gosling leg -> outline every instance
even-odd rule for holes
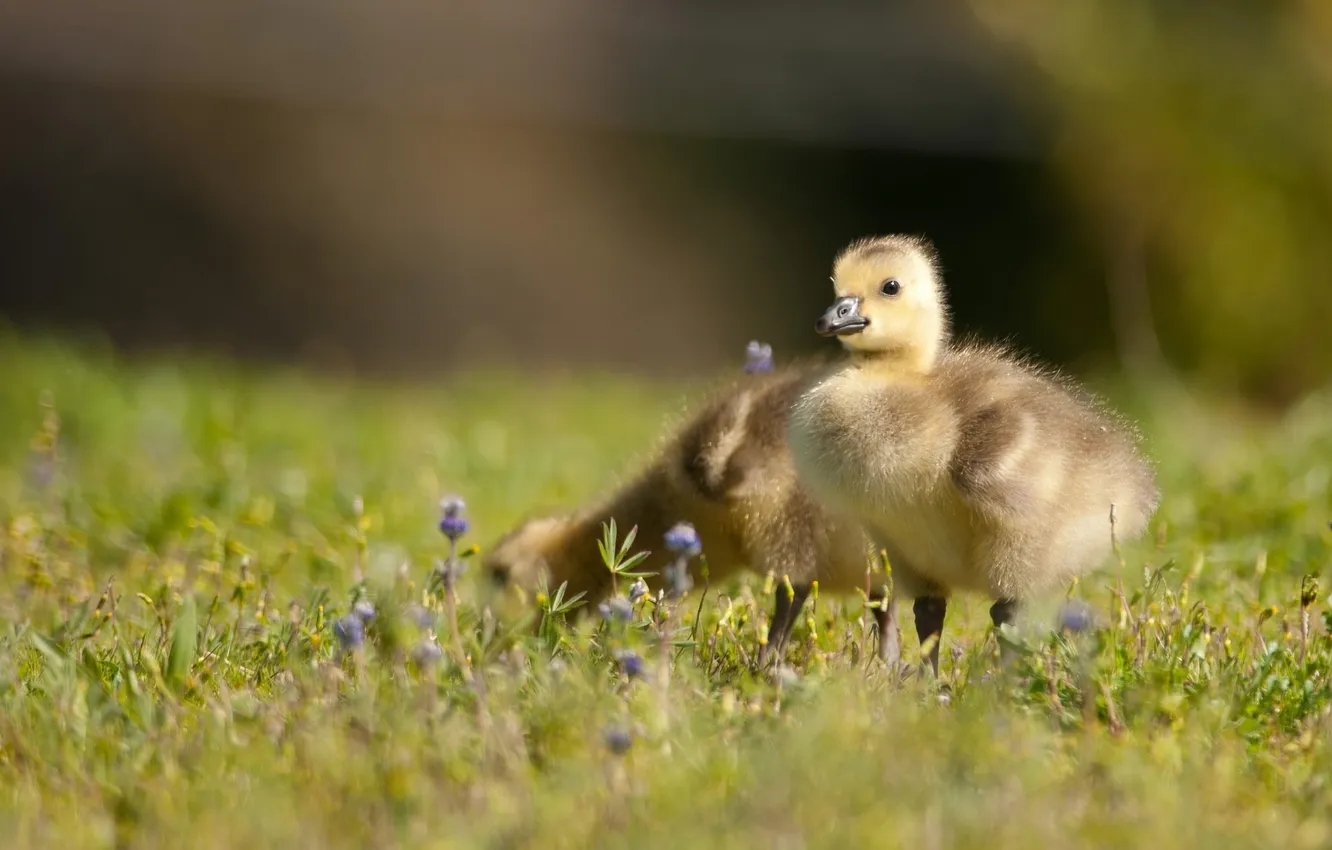
[[[878,595],[871,600],[883,606],[873,609],[878,633],[878,657],[883,661],[895,672],[899,670],[901,651],[900,636],[896,613],[896,597]]]
[[[916,599],[913,608],[918,638],[923,648],[928,638],[934,637],[932,645],[929,649],[927,658],[934,675],[938,676],[940,642],[947,604],[945,598],[925,596]]]
[[[992,605],[990,609],[991,620],[997,632],[1006,624],[1015,624],[1020,610],[1020,603],[1015,599],[1001,598]],[[1004,642],[999,641],[1001,661],[1011,661],[1015,656],[1015,651],[1007,646]]]
[[[792,632],[797,617],[811,590],[811,584],[792,584],[793,593],[789,597],[784,586],[777,587],[774,613],[770,626],[766,643],[759,648],[758,665],[761,669],[766,666],[770,653],[774,654],[775,660],[780,662],[784,655],[786,645]]]

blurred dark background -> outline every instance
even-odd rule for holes
[[[227,0],[36,3],[0,0],[0,314],[16,327],[102,333],[127,350],[183,347],[369,373],[422,373],[489,365],[695,373],[734,363],[754,336],[789,354],[819,347],[810,326],[828,299],[831,256],[852,237],[892,231],[925,232],[940,246],[960,326],[1014,339],[1041,356],[1076,369],[1174,370],[1278,404],[1324,383],[1332,358],[1329,216],[1332,194],[1332,12],[1315,0],[1262,4],[1223,0],[1205,7],[1138,0],[765,3],[567,0],[458,4],[395,0]]]

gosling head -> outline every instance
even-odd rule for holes
[[[544,572],[550,580],[551,561],[568,523],[557,517],[540,517],[527,520],[499,539],[482,559],[482,569],[494,587],[501,590],[516,587],[529,591],[536,588]]]
[[[857,240],[845,248],[835,259],[833,273],[835,301],[817,321],[814,329],[823,337],[837,337],[843,346],[854,353],[885,357],[928,372],[949,335],[949,322],[936,254],[931,244],[922,237],[890,235]]]

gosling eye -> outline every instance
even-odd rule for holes
[[[890,278],[884,281],[881,285],[881,293],[886,296],[891,297],[896,297],[900,292],[901,286],[898,280]]]
[[[490,578],[493,584],[500,587],[504,587],[509,583],[511,570],[508,566],[495,566],[490,569]]]

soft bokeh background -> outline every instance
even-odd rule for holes
[[[1332,530],[1332,289],[1325,280],[1332,178],[1332,5],[1328,1],[886,0],[482,0],[469,4],[407,0],[0,0],[0,833],[13,848],[732,847],[1324,848],[1332,837]],[[437,531],[439,497],[462,494],[472,526],[461,545],[485,550],[521,517],[574,507],[633,474],[705,375],[737,370],[748,339],[772,341],[779,359],[821,346],[810,325],[827,302],[830,259],[852,237],[895,230],[926,232],[941,246],[961,326],[1006,338],[1080,372],[1141,427],[1165,497],[1149,531],[1092,575],[1029,606],[1019,665],[998,665],[985,598],[950,601],[940,677],[897,678],[870,658],[870,615],[856,595],[815,594],[774,677],[750,668],[782,584],[751,573],[723,586],[704,575],[659,632],[659,603],[640,600],[631,622],[562,616],[558,590],[510,608],[474,565],[454,597],[429,590],[450,545]],[[1095,619],[1055,635],[1057,605],[1072,594]],[[363,589],[377,608],[361,634],[346,618]],[[905,615],[903,650],[914,665],[920,645]]]
[[[491,364],[693,375],[733,361],[751,336],[791,353],[819,346],[809,327],[827,298],[830,257],[849,238],[896,229],[926,232],[941,246],[962,326],[1015,339],[1042,356],[1077,369],[1172,366],[1200,382],[1281,404],[1324,382],[1332,358],[1329,214],[1332,210],[1332,10],[1321,0],[1193,5],[1125,0],[797,3],[533,0],[470,4],[272,0],[123,0],[120,4],[0,2],[0,315],[19,326],[99,333],[128,348],[179,346],[370,373],[444,371]]]

